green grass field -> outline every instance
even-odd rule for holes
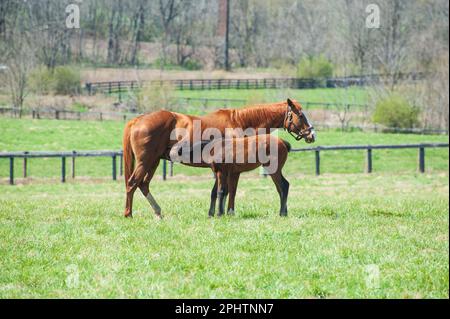
[[[371,92],[369,88],[355,87],[330,89],[331,88],[304,89],[226,89],[220,90],[216,89],[212,90],[178,90],[173,93],[175,99],[179,98],[208,99],[234,99],[243,101],[211,101],[205,106],[203,100],[191,100],[187,106],[182,99],[176,103],[179,107],[178,111],[191,114],[202,114],[206,112],[212,111],[218,107],[233,107],[237,108],[246,105],[258,103],[268,103],[276,101],[283,101],[288,97],[295,99],[302,103],[308,110],[315,109],[324,109],[324,105],[308,104],[308,102],[313,103],[330,103],[332,108],[334,104],[340,104],[345,103],[359,105],[369,104]],[[122,93],[121,98],[125,101],[130,98],[128,93]],[[112,96],[119,98],[118,93],[113,93]]]
[[[369,100],[369,92],[368,88],[354,87],[347,88],[327,89],[328,88],[308,89],[256,89],[242,90],[238,89],[216,90],[192,90],[176,91],[176,96],[194,98],[242,99],[252,102],[267,102],[280,101],[284,100],[288,97],[296,99],[301,102],[315,102],[338,103],[367,104]]]
[[[162,206],[165,218],[161,221],[156,220],[142,194],[136,194],[134,219],[122,218],[123,186],[121,182],[51,184],[45,183],[17,186],[0,185],[0,298],[83,297],[172,298],[448,298],[449,280],[449,228],[448,174],[418,174],[330,175],[317,178],[309,176],[290,176],[289,217],[281,218],[277,215],[278,205],[275,189],[269,179],[242,178],[237,198],[237,216],[207,219],[209,191],[213,180],[206,178],[155,181],[152,185],[153,193]]]
[[[124,195],[123,180],[110,181],[111,159],[77,159],[77,179],[59,184],[60,159],[33,159],[28,162],[30,179],[24,181],[19,178],[15,186],[8,186],[8,159],[0,161],[0,298],[82,297],[225,298],[449,298],[449,200],[448,149],[426,150],[427,174],[417,174],[417,150],[374,151],[374,175],[362,174],[365,154],[357,151],[325,152],[322,156],[322,176],[315,178],[313,154],[291,153],[284,171],[291,185],[288,204],[289,217],[278,217],[278,196],[270,178],[260,178],[257,171],[242,176],[237,195],[236,216],[208,219],[209,193],[213,183],[209,170],[175,165],[175,176],[163,182],[158,175],[151,183],[152,193],[160,204],[165,217],[161,222],[155,219],[147,201],[136,191],[134,219],[123,219]],[[15,120],[0,118],[0,151],[120,149],[124,122],[103,121]],[[318,145],[361,144],[390,144],[428,142],[448,142],[448,136],[431,136],[327,131],[318,133]],[[16,163],[16,177],[21,175],[21,160]],[[290,140],[295,148],[307,145]]]

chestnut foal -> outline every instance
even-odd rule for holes
[[[245,137],[237,137],[230,139],[223,139],[211,142],[210,158],[207,160],[215,175],[216,181],[211,193],[211,201],[209,213],[210,218],[214,216],[217,197],[219,197],[218,217],[223,215],[226,196],[229,195],[228,206],[228,214],[234,214],[235,206],[235,197],[239,178],[241,173],[253,170],[258,167],[263,166],[272,179],[279,194],[280,200],[280,216],[287,216],[287,200],[289,188],[289,183],[282,174],[282,169],[287,159],[291,146],[288,142],[269,134],[264,134]],[[234,152],[225,152],[227,142]],[[221,149],[220,153],[215,153],[217,149]]]

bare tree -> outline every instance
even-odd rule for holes
[[[3,57],[0,63],[4,63],[6,67],[4,74],[5,81],[9,92],[12,105],[18,112],[19,116],[21,116],[24,102],[27,92],[28,76],[34,65],[35,59],[32,48],[29,41],[26,36],[22,35],[16,37],[13,45],[11,42],[7,50],[2,50]]]
[[[411,27],[408,23],[409,16],[407,12],[409,5],[409,1],[401,0],[385,0],[382,4],[381,8],[384,22],[379,30],[379,43],[376,48],[376,57],[381,66],[382,72],[390,75],[388,86],[393,90],[397,84],[402,72],[407,56],[408,50],[407,48],[408,38]]]
[[[145,25],[145,16],[147,0],[140,0],[138,3],[136,12],[134,13],[133,20],[133,32],[132,49],[130,61],[131,65],[137,65],[139,61],[138,60],[138,55]]]
[[[163,33],[162,31],[161,45],[162,55],[161,68],[164,68],[164,66],[167,62],[168,51],[168,46],[171,40],[172,33],[172,29],[175,18],[180,14],[181,10],[181,6],[182,2],[178,0],[159,0],[159,16],[162,27]]]

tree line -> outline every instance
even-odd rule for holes
[[[408,72],[424,72],[432,75],[433,80],[420,92],[422,100],[432,101],[435,108],[447,107],[447,111],[441,109],[434,118],[448,118],[448,91],[449,3],[445,0],[317,0],[78,0],[0,0],[0,65],[6,65],[10,71],[2,80],[10,84],[14,105],[22,105],[28,72],[40,64],[52,71],[61,65],[126,66],[167,68],[172,67],[215,69],[224,68],[225,60],[223,21],[223,6],[229,1],[229,52],[231,68],[276,68],[290,76],[306,69],[307,74],[335,73],[333,75],[392,74],[391,89],[395,87],[397,75]],[[67,7],[71,3],[79,7],[80,28],[67,28],[66,21],[68,17]],[[367,10],[370,4],[376,4],[379,12],[379,27],[368,26],[367,22],[373,12]]]
[[[365,8],[374,1],[354,0],[230,0],[230,15],[229,36],[231,63],[232,67],[254,67],[263,68],[284,65],[296,66],[302,58],[324,56],[335,64],[343,74],[392,73],[411,70],[426,71],[444,55],[448,53],[448,2],[444,0],[381,0],[376,2],[379,8],[380,28],[367,28],[366,23],[368,13]],[[78,2],[67,0],[1,0],[0,5],[0,41],[10,50],[14,48],[18,38],[26,37],[39,62],[52,69],[59,64],[85,62],[114,65],[136,65],[149,63],[148,55],[157,56],[158,63],[184,66],[190,63],[220,69],[224,64],[223,37],[218,31],[220,2],[228,0],[85,0]],[[65,8],[72,3],[78,4],[80,11],[80,29],[70,29],[65,26],[67,15]],[[143,43],[154,43],[159,44],[147,50],[142,50]]]

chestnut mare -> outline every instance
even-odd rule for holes
[[[134,193],[138,187],[149,202],[157,217],[161,217],[161,209],[151,193],[149,188],[149,184],[159,164],[160,159],[169,159],[169,151],[179,140],[171,140],[171,133],[177,129],[186,129],[193,137],[193,120],[200,120],[202,133],[206,128],[217,128],[224,136],[226,128],[240,128],[244,130],[248,128],[263,129],[269,134],[271,129],[284,128],[297,140],[304,138],[307,143],[315,142],[315,132],[302,110],[300,103],[289,99],[285,102],[255,106],[251,106],[240,109],[221,109],[204,116],[191,116],[163,110],[139,116],[127,123],[124,130],[123,145],[124,169],[126,189],[126,198],[125,217],[132,217],[132,205]],[[204,163],[186,165],[201,167],[210,167]]]
[[[287,159],[291,146],[287,141],[269,134],[264,134],[245,137],[237,137],[230,140],[222,139],[212,141],[212,150],[209,155],[205,160],[209,162],[215,176],[217,182],[213,188],[213,192],[217,192],[219,196],[219,203],[218,216],[224,215],[224,210],[225,198],[229,193],[228,214],[233,215],[235,198],[239,177],[241,173],[253,170],[261,166],[268,168],[268,175],[270,175],[275,185],[280,197],[280,216],[287,216],[287,200],[289,189],[289,183],[282,174],[282,169]],[[231,161],[226,161],[227,154],[222,150],[226,149],[226,142],[233,149]],[[212,197],[209,212],[209,217],[213,217],[215,212],[215,205],[217,198]],[[215,146],[220,150],[220,154],[216,158],[214,155]],[[260,158],[260,154],[268,155],[263,159]]]

